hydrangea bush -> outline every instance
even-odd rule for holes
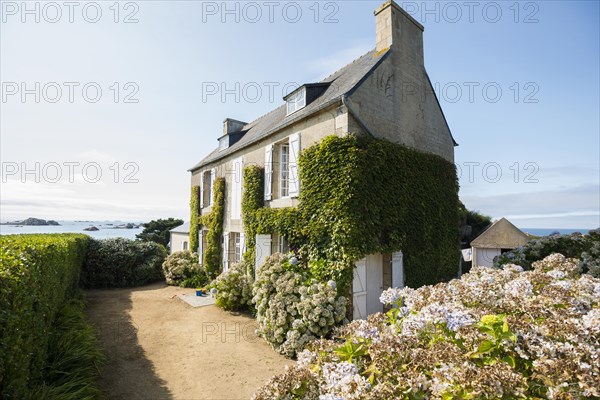
[[[559,253],[569,258],[576,258],[580,260],[580,265],[584,272],[588,272],[594,276],[600,278],[600,270],[597,265],[600,265],[600,229],[592,230],[587,234],[575,233],[567,235],[555,234],[532,240],[525,245],[511,251],[495,257],[494,262],[495,267],[506,264],[514,264],[519,265],[528,270],[532,268],[532,263],[538,260],[540,260],[553,253]]]
[[[294,257],[289,258],[281,254],[274,254],[268,258],[259,271],[253,290],[253,301],[256,307],[256,317],[259,328],[259,332],[272,346],[275,350],[289,357],[293,357],[310,342],[318,338],[326,337],[334,327],[342,323],[345,317],[347,300],[343,297],[337,295],[335,282],[331,281],[327,283],[307,283],[305,275],[297,264]]]
[[[162,265],[162,267],[167,284],[172,285],[177,285],[186,287],[197,286],[201,286],[207,282],[204,272],[199,263],[198,254],[187,251],[178,251],[168,256]],[[195,278],[200,274],[204,278],[202,279]]]
[[[534,262],[530,272],[517,265],[504,265],[502,269],[477,267],[460,279],[416,289],[389,289],[382,294],[381,301],[394,307],[387,313],[371,315],[367,320],[354,321],[337,330],[334,339],[316,341],[298,355],[298,364],[270,381],[255,394],[255,399],[581,399],[600,398],[600,280],[588,274],[581,274],[578,260],[553,254],[540,261]]]
[[[209,285],[217,290],[216,304],[223,309],[230,311],[238,311],[246,309],[251,309],[253,305],[252,300],[252,287],[253,283],[251,278],[247,273],[247,265],[242,261],[231,266],[227,271],[222,273]]]

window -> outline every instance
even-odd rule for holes
[[[231,233],[232,237],[233,246],[233,262],[236,263],[240,261],[241,259],[241,240],[240,233]]]
[[[287,113],[288,115],[293,113],[306,106],[306,88],[302,88],[287,99]]]
[[[286,143],[281,145],[280,149],[279,178],[279,187],[280,197],[288,197],[289,195],[289,144]]]
[[[289,244],[286,237],[280,236],[278,236],[278,249],[279,253],[285,254],[289,252]]]
[[[188,250],[188,242],[186,241],[185,240],[182,244],[182,250]]]
[[[211,206],[212,204],[212,174],[210,170],[203,173],[203,203],[205,207]]]
[[[218,150],[221,151],[222,151],[228,148],[229,146],[229,136],[225,136],[223,137],[218,139],[219,147],[218,145]]]

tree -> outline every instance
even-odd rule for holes
[[[150,241],[155,242],[167,247],[170,240],[170,235],[169,231],[174,228],[183,224],[184,221],[180,219],[169,218],[167,219],[161,219],[153,220],[145,224],[144,230],[139,234],[135,235],[137,239],[143,241]]]

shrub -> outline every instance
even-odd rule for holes
[[[170,230],[183,224],[185,222],[181,219],[169,218],[167,219],[161,219],[153,220],[145,224],[142,232],[136,235],[136,239],[143,241],[150,241],[155,242],[164,246],[168,246],[170,239]]]
[[[532,271],[525,271],[518,265],[505,265],[500,269],[477,267],[460,279],[421,288],[389,289],[382,294],[381,301],[394,307],[386,314],[374,314],[367,321],[357,320],[339,329],[334,340],[314,341],[305,352],[298,354],[298,366],[277,377],[257,392],[255,399],[303,398],[308,399],[421,399],[571,399],[598,398],[600,394],[600,280],[581,273],[577,260],[554,254],[532,264]]]
[[[80,295],[66,303],[60,311],[55,321],[53,330],[49,336],[47,359],[42,372],[42,383],[32,389],[31,399],[40,399],[83,400],[99,398],[100,392],[96,385],[96,380],[99,374],[99,369],[104,358],[101,352],[94,328],[87,322],[84,313],[85,306],[82,295]]]
[[[166,256],[166,250],[163,246],[153,242],[143,242],[120,238],[99,240],[91,239],[83,267],[81,278],[82,286],[88,288],[102,288],[138,286],[164,279],[161,266]]]
[[[586,272],[595,277],[600,279],[600,241],[595,241],[592,245],[589,250],[582,253],[580,260],[580,266],[584,272]]]
[[[269,257],[260,269],[253,290],[253,301],[256,307],[256,317],[259,328],[259,333],[270,343],[275,350],[289,357],[293,357],[307,345],[310,341],[327,336],[330,331],[344,320],[346,309],[346,298],[337,296],[334,283],[322,284],[308,284],[301,267],[292,265],[287,257],[281,254],[276,254]]]
[[[252,278],[247,274],[248,267],[245,262],[240,262],[231,266],[229,270],[220,274],[211,285],[213,287],[217,289],[217,293],[216,304],[225,310],[232,311],[238,311],[246,309],[251,309],[253,305],[252,300]]]
[[[162,265],[163,272],[166,280],[166,283],[170,285],[189,286],[192,280],[202,281],[200,278],[192,279],[198,275],[204,275],[204,281],[206,281],[205,274],[199,263],[198,254],[187,251],[178,251],[168,256]],[[188,285],[182,285],[185,281]]]
[[[0,235],[0,398],[23,398],[27,396],[29,389],[39,382],[47,355],[49,337],[58,312],[77,286],[79,275],[89,239],[86,235],[72,234],[59,234],[47,235],[38,234],[34,235]]]
[[[598,259],[594,252],[589,252],[596,242],[600,242],[600,232],[596,231],[591,231],[586,235],[575,233],[568,235],[555,234],[532,240],[525,245],[514,250],[503,254],[494,258],[494,266],[497,267],[504,264],[514,264],[519,265],[528,270],[532,268],[532,263],[542,259],[553,253],[559,253],[564,255],[569,258],[573,258],[582,259],[582,254],[586,253],[586,265],[593,263],[592,259]]]

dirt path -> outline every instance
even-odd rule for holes
[[[188,293],[194,290],[169,287],[159,283],[141,288],[89,291],[87,295],[89,303],[88,315],[97,328],[108,360],[103,370],[99,384],[108,399],[129,400],[190,399],[249,399],[256,389],[273,375],[283,371],[285,365],[293,362],[274,352],[267,343],[255,335],[256,322],[247,316],[227,313],[213,305],[204,307],[193,308],[174,296],[180,293]]]

